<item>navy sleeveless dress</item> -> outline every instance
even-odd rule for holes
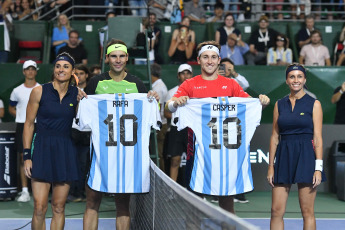
[[[275,159],[274,174],[274,184],[312,183],[313,176],[315,171],[315,160],[316,158],[313,143],[313,122],[312,118],[315,99],[306,94],[304,96],[296,101],[294,109],[292,111],[292,106],[288,95],[278,101],[278,111],[279,113],[278,124],[280,136],[280,141],[277,147]],[[322,181],[325,181],[325,173],[322,171]]]
[[[36,119],[37,119],[36,132],[33,138],[32,147],[32,178],[48,182],[65,182],[78,180],[78,168],[76,148],[71,138],[71,132],[72,122],[76,112],[78,89],[70,85],[66,94],[60,103],[59,95],[51,83],[42,84],[42,94]]]

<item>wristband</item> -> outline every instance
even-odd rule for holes
[[[169,111],[172,113],[176,112],[177,108],[174,107],[174,101],[170,101],[172,102],[169,102],[168,107]]]
[[[24,149],[23,154],[23,158],[24,162],[26,160],[31,160],[31,149]]]
[[[343,94],[344,92],[344,90],[343,92],[341,88],[339,91],[340,94]]]
[[[317,159],[315,161],[315,171],[319,171],[322,172],[323,170],[323,160]]]

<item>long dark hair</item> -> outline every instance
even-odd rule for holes
[[[284,34],[280,34],[280,32],[276,37],[275,41],[276,41],[274,44],[273,49],[275,52],[277,49],[277,42],[279,40],[278,37],[282,38],[283,40],[284,38],[284,52],[288,47],[288,42],[287,38]]]

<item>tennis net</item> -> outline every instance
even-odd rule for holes
[[[208,229],[217,230],[257,230],[258,228],[248,223],[236,216],[221,209],[209,203],[177,184],[166,175],[151,161],[150,177],[151,179],[150,192],[146,194],[138,194],[132,195],[130,204],[131,218],[131,229],[153,229],[158,230],[162,229],[166,230],[171,229],[175,230],[192,229],[199,229],[204,230]]]

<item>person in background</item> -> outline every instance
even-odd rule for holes
[[[145,0],[128,0],[129,5],[131,10],[131,12],[133,16],[137,16],[146,17],[147,15],[147,5]],[[138,7],[140,8],[137,8]]]
[[[168,151],[167,155],[171,157],[170,168],[170,178],[175,181],[177,181],[179,169],[181,162],[181,157],[183,153],[187,153],[188,137],[188,129],[186,128],[178,132],[175,122],[174,124],[174,118],[173,113],[169,112],[170,111],[164,110],[164,115],[167,119],[171,119],[170,128],[170,132],[168,138]],[[193,77],[193,71],[191,66],[187,64],[181,64],[178,69],[177,77],[180,84],[176,86],[168,91],[167,98],[172,98],[175,93],[177,92],[178,88],[184,81]]]
[[[3,39],[2,44],[0,44],[0,54],[0,64],[3,63],[7,63],[10,50],[10,41],[9,30],[11,30],[12,24],[12,20],[11,15],[7,12],[11,4],[11,0],[6,0],[1,2],[0,5],[0,25],[3,25]]]
[[[87,56],[87,52],[85,48],[81,42],[79,40],[79,32],[76,30],[71,30],[69,33],[69,37],[67,45],[59,49],[58,53],[60,54],[64,52],[69,53],[74,59],[76,64],[81,64],[86,65],[88,62]]]
[[[55,55],[57,55],[60,48],[66,46],[68,42],[69,37],[69,33],[72,29],[70,25],[70,24],[69,20],[65,14],[60,14],[58,17],[57,23],[57,27],[55,27],[53,28],[52,39],[52,46],[55,47]]]
[[[21,11],[19,15],[18,13],[18,19],[21,19],[29,15],[33,12],[36,7],[35,6],[34,0],[28,1],[30,0],[21,0],[20,7],[21,7]],[[38,19],[38,14],[33,14],[32,16],[27,18],[27,19],[36,20]]]
[[[155,60],[155,49],[154,51],[155,41],[156,39],[154,31],[147,31],[151,33],[148,34],[147,40],[146,42],[145,36],[145,32],[149,26],[149,18],[145,17],[146,18],[142,18],[142,24],[141,32],[137,34],[136,40],[137,46],[145,46],[147,44],[149,48],[149,54],[148,52],[149,58],[150,65],[151,64],[153,64]],[[147,63],[147,58],[135,58],[134,63],[137,65],[146,65]]]
[[[26,118],[27,105],[28,103],[31,91],[36,87],[38,87],[40,84],[36,82],[37,69],[37,63],[31,60],[29,60],[24,62],[23,67],[24,83],[13,89],[13,90],[10,96],[10,100],[8,109],[10,114],[15,117],[16,127],[16,134],[15,139],[16,149],[19,155],[20,166],[19,171],[21,182],[22,187],[22,191],[17,199],[18,202],[26,202],[30,201],[30,195],[28,189],[28,180],[26,176],[24,171],[23,148],[23,133],[24,125]]]
[[[89,77],[89,79],[94,76],[101,74],[101,66],[97,64],[95,65],[94,65],[90,67],[90,71],[89,72],[92,76]]]
[[[186,63],[192,56],[195,43],[191,41],[191,37],[187,35],[189,34],[189,29],[187,26],[181,25],[179,30],[179,34],[176,37],[176,39],[172,38],[168,52],[169,57],[171,57],[171,63],[176,64]]]
[[[12,20],[18,20],[18,15],[21,14],[21,8],[20,6],[21,0],[15,0],[15,1],[11,3],[10,7],[9,12],[10,13],[12,18],[14,19]],[[12,1],[10,0],[9,0],[10,2]]]
[[[307,66],[331,66],[330,56],[328,48],[322,44],[322,39],[321,32],[317,30],[313,30],[315,31],[312,31],[310,36],[311,42],[312,43],[304,46],[303,46],[300,52],[299,61],[300,64],[304,64]]]
[[[166,8],[167,4],[167,0],[149,0],[148,3],[150,13],[155,13],[156,17],[159,21],[164,19],[164,15]]]
[[[292,51],[288,46],[288,41],[286,36],[282,34],[278,34],[276,38],[276,42],[274,46],[270,48],[269,49],[267,55],[267,65],[284,66],[286,66],[292,63]]]
[[[235,71],[235,64],[228,58],[222,58],[220,62],[220,64],[224,64],[225,68],[225,71],[219,69],[218,72],[219,75],[225,76],[225,77],[234,79],[243,89],[243,90],[247,90],[245,89],[249,88],[249,84],[245,77]]]
[[[299,19],[304,19],[305,17],[305,8],[307,1],[310,5],[310,0],[290,0],[291,6],[292,15],[291,13],[291,19],[297,19],[297,14],[296,16],[297,8],[298,6],[300,11]]]
[[[156,14],[150,12],[149,15],[149,24],[147,29],[152,32],[153,32],[152,37],[152,38],[155,37],[154,46],[153,48],[154,52],[155,62],[159,64],[162,64],[162,58],[159,53],[158,51],[161,38],[161,30],[156,25],[157,20],[156,18]]]
[[[226,44],[228,40],[228,35],[235,33],[241,40],[241,34],[240,30],[234,27],[235,25],[235,21],[234,17],[231,13],[227,13],[224,18],[224,25],[218,28],[215,34],[215,41],[219,43],[222,46]]]
[[[158,132],[157,130],[157,140],[159,159],[159,166],[162,171],[165,172],[164,161],[164,148],[165,138],[168,128],[167,120],[164,116],[164,108],[168,92],[168,90],[164,82],[162,81],[161,76],[161,67],[159,64],[155,63],[150,66],[151,74],[152,90],[156,92],[159,96],[160,100],[160,110],[162,126]]]
[[[199,4],[199,0],[191,0],[193,1],[185,2],[184,5],[184,15],[189,17],[191,21],[200,22],[198,23],[204,24],[206,21],[206,15],[204,9],[200,3]]]
[[[249,45],[240,39],[242,38],[238,36],[234,33],[230,34],[229,33],[227,44],[221,46],[221,50],[220,55],[222,59],[224,58],[228,58],[233,61],[236,65],[245,65],[244,55],[249,51]]]
[[[25,161],[24,166],[25,175],[31,179],[34,202],[34,210],[31,225],[32,229],[46,229],[45,215],[47,210],[50,191],[52,188],[51,203],[53,216],[50,225],[52,229],[64,229],[65,221],[65,205],[70,187],[70,182],[78,179],[78,166],[76,149],[71,137],[71,131],[73,119],[75,116],[78,103],[77,99],[78,95],[78,88],[71,85],[71,80],[74,73],[74,61],[72,57],[66,53],[62,53],[55,60],[54,64],[53,81],[34,88],[31,93],[27,108],[26,120],[24,125],[23,136],[24,158]],[[37,119],[36,130],[35,129],[35,119]]]
[[[5,113],[4,104],[2,100],[0,98],[0,124],[2,121],[3,116],[4,118]]]
[[[77,153],[79,177],[78,181],[73,181],[70,186],[70,190],[69,195],[67,200],[70,202],[78,202],[86,200],[85,191],[85,184],[88,166],[90,161],[89,152],[90,154],[90,141],[91,129],[85,129],[81,130],[75,119],[73,119],[72,128],[72,138],[76,146]],[[79,89],[84,90],[90,78],[90,74],[88,69],[86,65],[79,64],[75,66],[75,74],[79,80],[77,85]]]
[[[214,6],[214,16],[211,17],[206,20],[206,22],[224,22],[224,4],[221,2],[217,2]]]
[[[274,19],[273,14],[273,12],[278,12],[277,20],[284,20],[283,15],[281,11],[282,11],[283,5],[281,4],[268,4],[271,3],[282,3],[285,1],[283,0],[266,0],[266,11],[267,11],[271,12],[269,14],[271,19]]]
[[[269,27],[269,21],[267,16],[263,15],[262,15],[258,21],[259,25],[258,29],[252,32],[249,42],[249,46],[250,50],[249,51],[246,55],[247,64],[250,65],[266,65],[268,49],[274,46],[277,34],[279,34],[274,30],[270,28]]]
[[[104,39],[107,44],[108,38],[108,32],[109,34],[108,27],[108,22],[109,18],[117,17],[114,11],[107,11],[106,14],[106,22],[107,24],[103,27],[102,27],[100,32],[99,30],[100,51],[101,49],[100,62],[101,64],[102,62],[103,57],[103,53]],[[104,38],[104,37],[106,33],[106,38]]]
[[[189,41],[194,43],[195,45],[195,33],[190,27],[190,18],[185,16],[182,19],[180,26],[184,26],[183,25],[188,27],[189,28],[188,30],[188,34],[187,36],[189,37]],[[176,40],[180,32],[180,30],[181,29],[177,28],[173,31],[172,39]]]
[[[275,103],[273,115],[273,124],[269,150],[269,163],[267,175],[268,182],[272,187],[272,201],[270,229],[284,229],[284,222],[283,218],[285,211],[291,185],[297,183],[300,208],[303,216],[303,229],[316,229],[316,224],[314,212],[314,206],[318,185],[325,180],[325,174],[323,170],[323,150],[322,127],[323,114],[320,102],[306,94],[304,90],[307,78],[305,69],[300,63],[293,63],[286,68],[286,83],[290,91],[289,95],[279,100]]]
[[[315,22],[314,18],[312,15],[308,15],[305,19],[305,28],[301,28],[298,32],[297,39],[299,48],[301,48],[305,45],[309,44],[311,42],[310,38],[311,32],[315,30],[314,26]]]
[[[345,82],[343,82],[341,86],[339,86],[334,90],[333,95],[331,99],[332,104],[336,104],[336,111],[335,115],[334,124],[345,124],[345,94],[344,96],[345,88]]]

